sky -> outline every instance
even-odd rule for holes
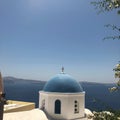
[[[61,72],[61,67],[64,65],[65,73],[70,74],[74,78],[79,81],[98,82],[108,82],[106,83],[116,82],[113,69],[120,59],[120,40],[103,40],[104,37],[111,35],[118,35],[117,31],[114,31],[108,28],[104,27],[104,25],[109,24],[120,26],[120,17],[115,10],[110,12],[105,12],[98,15],[98,10],[95,10],[93,5],[89,3],[93,0],[18,0],[0,0],[0,70],[3,76],[11,76],[19,78],[39,80],[49,80],[53,76]]]

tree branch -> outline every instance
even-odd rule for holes
[[[118,12],[119,15],[120,13],[120,0],[102,0],[98,1],[97,2],[95,1],[90,3],[95,6],[95,9],[99,9],[98,14],[105,11],[112,11],[114,9],[119,9]]]

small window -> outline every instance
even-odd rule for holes
[[[76,107],[77,107],[76,103],[75,106]]]
[[[74,113],[79,113],[79,104],[77,100],[75,100],[74,103]]]
[[[61,114],[61,101],[60,100],[56,100],[55,103],[55,112],[54,110],[55,114]]]
[[[76,103],[77,103],[76,99],[75,102]]]

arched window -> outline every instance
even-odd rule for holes
[[[55,114],[61,114],[61,101],[60,100],[56,100],[55,103],[55,112],[54,110]]]
[[[79,104],[77,100],[75,100],[74,103],[74,113],[79,113]]]

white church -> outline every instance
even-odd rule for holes
[[[93,115],[91,111],[90,110],[85,108],[85,93],[82,88],[78,81],[77,81],[74,79],[69,75],[65,73],[64,72],[64,68],[62,68],[62,72],[61,73],[56,75],[49,80],[45,85],[42,91],[39,91],[39,108],[34,108],[31,110],[23,111],[8,113],[4,113],[3,120],[91,120],[93,119],[88,117],[89,115]]]
[[[69,75],[65,73],[64,72],[64,68],[62,68],[62,73],[56,75],[47,82],[44,87],[42,92],[41,90],[39,93],[39,108],[45,112],[50,118],[50,119],[61,120],[87,120],[85,110],[85,93],[82,88],[78,81],[77,81],[74,79]]]

